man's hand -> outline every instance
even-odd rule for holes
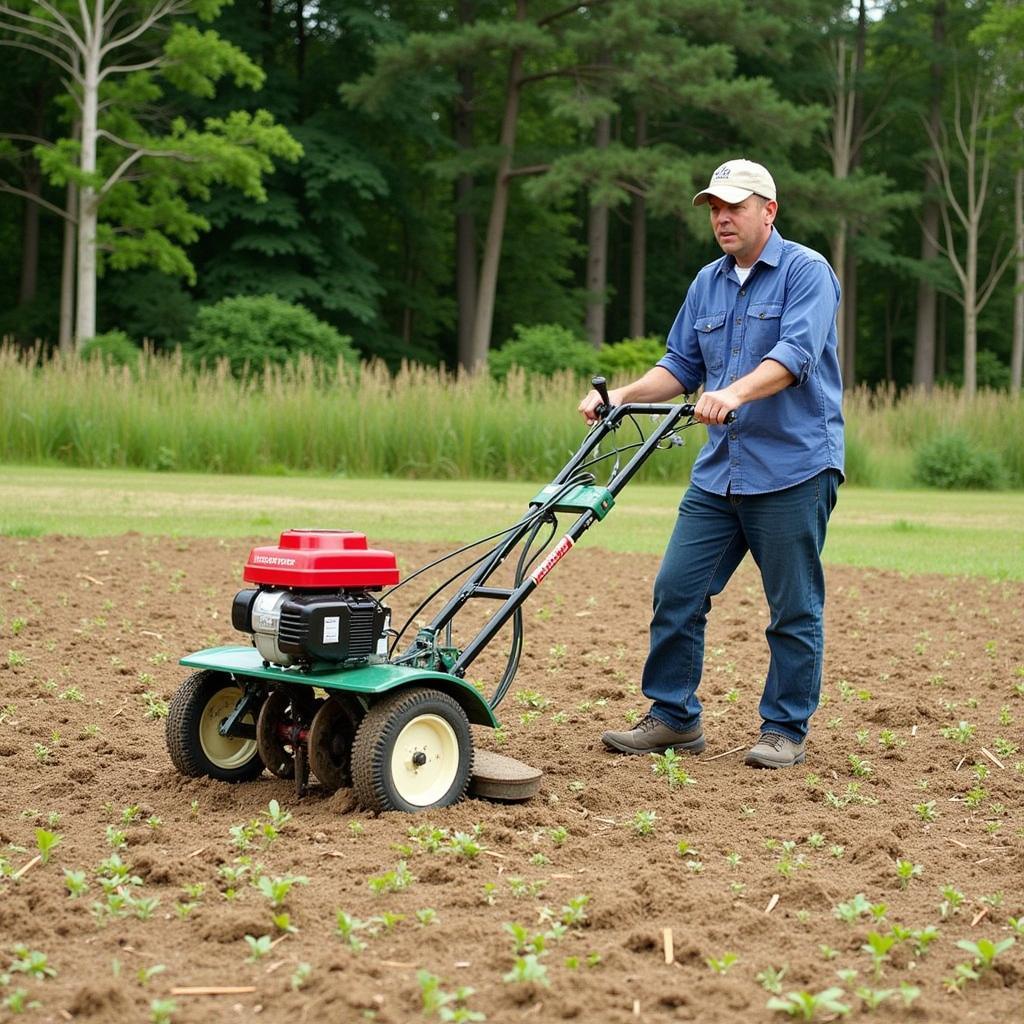
[[[743,404],[742,400],[728,388],[716,391],[704,392],[697,401],[694,412],[694,418],[703,424],[723,424],[730,412],[734,411]]]
[[[596,390],[591,390],[579,404],[578,410],[583,416],[587,423],[591,425],[598,422],[600,418],[597,413],[597,409],[603,404],[603,400]],[[609,391],[609,399],[612,406],[623,404],[622,394],[626,388],[620,388]]]

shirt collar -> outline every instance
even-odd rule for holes
[[[753,266],[762,263],[772,267],[777,267],[781,259],[784,241],[777,229],[773,226],[772,231],[761,253]],[[735,258],[731,255],[724,255],[718,263],[717,274],[729,275],[735,265]]]

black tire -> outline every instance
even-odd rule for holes
[[[369,709],[358,728],[352,750],[352,772],[355,795],[365,809],[379,811],[396,810],[412,812],[452,805],[464,797],[471,776],[473,753],[472,735],[466,713],[451,696],[434,689],[412,688],[385,696]]]
[[[345,694],[332,694],[319,708],[313,718],[307,741],[310,769],[325,789],[330,791],[350,787],[352,783],[351,766],[352,747],[362,708],[355,699]]]
[[[304,687],[274,689],[268,696],[261,709],[256,729],[256,742],[263,761],[270,772],[283,779],[293,779],[295,775],[294,751],[291,744],[279,735],[277,727],[281,724],[308,726],[319,703],[313,699],[311,689]]]
[[[235,737],[220,737],[217,731],[221,722],[230,714],[243,694],[243,688],[227,674],[211,670],[202,670],[188,677],[177,690],[169,705],[165,734],[167,748],[174,766],[179,773],[189,777],[207,776],[220,781],[237,782],[254,780],[262,773],[264,766],[255,740]],[[244,724],[255,726],[255,715],[249,712],[242,720]]]

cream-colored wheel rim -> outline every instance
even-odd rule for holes
[[[423,714],[410,721],[399,733],[391,757],[391,774],[394,788],[398,796],[410,805],[424,807],[431,805],[443,798],[458,776],[460,753],[458,739],[452,726],[442,717],[434,714]]]
[[[199,722],[199,741],[203,752],[209,761],[221,769],[229,770],[240,767],[249,762],[256,753],[257,745],[255,740],[220,735],[218,730],[223,721],[231,714],[241,696],[240,688],[230,686],[217,691],[206,704]],[[245,715],[246,724],[253,724],[251,715]]]

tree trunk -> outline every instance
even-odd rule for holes
[[[509,174],[514,154],[524,54],[523,47],[513,50],[509,65],[504,110],[499,141],[501,154],[495,177],[494,191],[485,241],[475,309],[473,337],[468,368],[473,371],[485,362],[490,347],[499,265],[510,190]],[[517,21],[526,21],[526,0],[516,0]]]
[[[632,199],[630,282],[630,336],[636,338],[644,336],[645,330],[646,241],[646,204],[644,196],[638,195]],[[647,111],[637,109],[635,116],[635,146],[638,150],[646,146],[647,138]]]
[[[24,190],[34,198],[25,200],[23,215],[21,272],[18,302],[23,305],[32,302],[36,296],[38,284],[40,207],[37,201],[42,195],[42,176],[40,167],[34,156],[28,156],[23,179]],[[45,94],[42,85],[37,83],[33,90],[33,117],[32,134],[40,138],[44,131],[45,109]]]
[[[855,257],[848,247],[846,254],[846,262],[843,281],[845,289],[840,314],[843,322],[842,377],[845,387],[852,387],[856,379],[857,318],[858,300],[858,269]]]
[[[77,277],[77,304],[75,322],[75,348],[79,348],[83,342],[96,335],[97,237],[99,195],[92,186],[82,186],[78,199]],[[82,119],[80,169],[84,175],[92,175],[96,172],[100,54],[105,0],[96,0],[94,11],[93,46],[82,61],[83,85],[81,101],[81,113]]]
[[[39,243],[39,204],[33,199],[25,199],[24,204],[22,234],[21,272],[18,302],[22,305],[32,302],[36,296],[38,281]],[[30,158],[25,171],[23,183],[25,191],[34,197],[41,196],[42,180],[39,166],[34,158]]]
[[[74,336],[75,262],[75,253],[77,210],[77,187],[70,182],[67,186],[65,208],[69,219],[64,221],[64,229],[60,296],[59,349],[63,354],[71,354],[74,350]]]
[[[606,203],[591,203],[589,210],[588,233],[588,251],[586,281],[587,299],[585,326],[587,338],[596,349],[604,345],[605,337],[609,209]],[[600,153],[606,151],[610,142],[611,121],[609,116],[600,117],[595,126],[595,148]]]
[[[963,300],[964,327],[963,370],[963,395],[969,399],[977,393],[977,355],[978,285],[977,281],[978,237],[978,221],[974,219],[967,229],[967,247],[965,263],[966,279]],[[973,177],[973,167],[969,166],[969,172]]]
[[[1014,188],[1015,228],[1015,286],[1010,373],[1011,381],[1010,387],[1013,394],[1019,394],[1022,386],[1022,363],[1024,363],[1024,167],[1018,167],[1015,175]]]
[[[930,391],[934,385],[936,362],[936,288],[928,281],[923,279],[918,283],[913,375],[913,385]],[[929,116],[931,137],[938,137],[942,114],[942,100],[944,81],[944,63],[941,52],[945,39],[946,0],[937,0],[934,6],[932,24],[932,40],[934,55],[930,68],[931,88]],[[940,213],[938,200],[926,198],[923,214],[920,259],[924,262],[934,261],[939,255],[937,243]],[[934,156],[928,156],[925,175],[925,191],[926,197],[939,179]]]
[[[474,180],[470,173],[461,173],[455,181],[456,288],[458,315],[458,364],[467,368],[472,365],[474,316],[477,286],[475,225],[472,207]],[[454,132],[457,153],[465,153],[474,147],[474,121],[475,81],[472,67],[463,66],[456,69],[460,90],[454,104]],[[474,5],[472,0],[460,0],[459,9],[460,24],[466,25],[474,21]]]

